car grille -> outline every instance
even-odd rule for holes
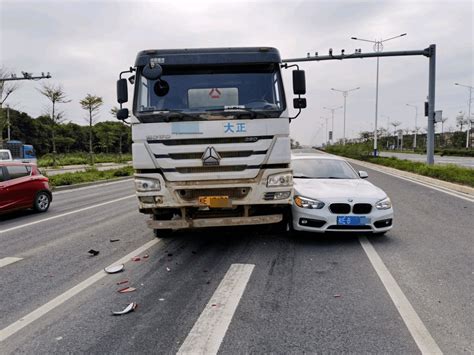
[[[367,203],[358,203],[354,205],[352,211],[355,214],[368,214],[370,213],[372,209],[372,205]]]
[[[184,189],[178,190],[178,193],[181,198],[188,201],[196,199],[199,197],[212,196],[227,196],[230,198],[236,199],[243,198],[247,196],[251,188],[245,187],[239,187],[237,188],[231,188],[209,189]]]
[[[349,214],[351,210],[351,206],[349,204],[343,203],[334,203],[329,206],[329,211],[330,209],[331,213],[338,214]]]

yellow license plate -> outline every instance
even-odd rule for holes
[[[231,201],[228,196],[203,196],[199,197],[199,203],[207,206],[213,208],[220,208],[231,207],[232,205]]]

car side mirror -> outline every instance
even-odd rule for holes
[[[360,177],[360,178],[364,179],[368,178],[368,173],[365,171],[358,171],[358,173]]]
[[[117,119],[122,121],[127,119],[129,116],[129,112],[128,108],[123,108],[119,110],[118,110],[116,115]]]
[[[295,95],[303,95],[306,93],[305,74],[304,70],[295,70],[292,72],[293,78],[293,90]]]
[[[294,98],[293,101],[293,105],[295,109],[303,109],[307,107],[306,99],[304,98]]]
[[[128,100],[128,95],[127,80],[125,79],[119,79],[117,82],[117,100],[119,104],[126,103]]]

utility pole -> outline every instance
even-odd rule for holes
[[[334,141],[334,136],[335,138],[334,131],[334,112],[338,109],[343,108],[343,106],[337,106],[335,107],[323,107],[323,109],[330,110],[331,112],[331,128],[332,136],[331,143],[335,142]]]
[[[377,132],[378,126],[377,128],[378,116],[378,108],[379,74],[379,57],[377,57],[376,62],[377,62],[376,77],[376,87],[375,110],[375,116],[374,139],[374,150],[373,152],[375,158],[378,154],[377,137]],[[383,42],[384,42],[408,35],[404,33],[390,38],[378,40],[371,40],[363,39],[355,37],[351,37],[351,39],[361,41],[369,42],[374,44],[373,48],[376,53],[383,51]]]
[[[344,100],[344,106],[343,104],[344,109],[344,113],[343,130],[343,145],[345,145],[346,141],[346,133],[345,135],[346,129],[346,100],[349,92],[354,91],[360,89],[360,87],[356,87],[358,88],[355,88],[347,90],[342,90],[331,88],[331,90],[340,92],[343,94]]]
[[[417,144],[417,130],[418,128],[417,123],[418,107],[416,105],[408,104],[407,102],[406,106],[412,107],[415,108],[415,126],[413,146],[413,150],[416,150]]]
[[[470,138],[470,133],[472,125],[471,116],[471,110],[472,96],[472,92],[474,88],[473,86],[464,85],[457,83],[455,83],[455,85],[467,88],[469,89],[469,93],[468,110],[468,128],[466,134],[466,148],[469,148]]]
[[[7,107],[7,140],[9,141],[11,139],[10,132],[10,108],[8,104]]]
[[[326,127],[325,134],[325,140],[326,144],[327,144],[329,140],[328,135],[328,122],[329,118],[327,117],[319,117],[324,120],[325,120],[325,125],[326,123],[325,129]]]

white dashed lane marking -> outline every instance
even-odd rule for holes
[[[0,268],[16,262],[21,260],[24,258],[12,257],[6,257],[1,259],[0,260]]]

